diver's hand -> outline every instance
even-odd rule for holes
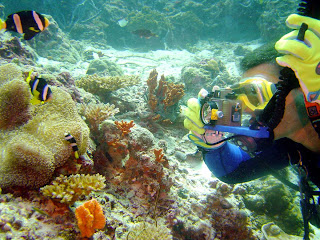
[[[294,71],[307,100],[311,102],[316,102],[320,103],[320,31],[320,22],[319,20],[295,14],[291,14],[286,21],[287,26],[295,30],[282,37],[275,45],[275,47],[278,52],[287,54],[276,59],[279,65],[290,68]],[[304,41],[297,40],[299,29],[302,23],[308,24],[308,29],[305,33]]]
[[[210,149],[215,148],[219,146],[224,143],[220,143],[215,145],[211,145],[209,144],[215,143],[221,140],[223,135],[219,132],[214,131],[212,130],[204,129],[204,125],[201,120],[200,117],[200,109],[201,107],[199,102],[198,99],[194,98],[190,98],[187,103],[187,108],[183,109],[183,113],[185,116],[184,125],[190,132],[188,135],[189,139],[196,145],[203,148]]]

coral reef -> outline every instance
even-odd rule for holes
[[[163,149],[154,149],[155,159],[156,162],[162,162],[166,160],[162,157],[164,157]]]
[[[216,236],[220,239],[231,239],[246,240],[253,239],[252,231],[248,226],[248,217],[245,211],[238,210],[231,205],[227,200],[218,195],[214,196],[207,196],[207,207],[211,213],[212,218],[213,226],[216,230],[217,234]]]
[[[75,80],[72,76],[70,72],[64,71],[57,74],[45,73],[41,73],[41,78],[44,78],[50,86],[56,86],[69,93],[74,101],[78,103],[82,103],[83,101],[83,97],[79,90],[75,85]],[[50,69],[50,71],[56,71],[56,69],[52,68],[54,69]],[[43,71],[44,69],[39,69],[39,73]],[[47,68],[45,71],[47,72],[48,70]]]
[[[243,200],[247,208],[255,212],[259,221],[259,225],[265,224],[268,222],[273,221],[286,232],[290,234],[300,235],[303,231],[302,226],[303,228],[302,221],[300,210],[300,205],[293,199],[296,197],[294,192],[290,192],[283,183],[280,182],[271,177],[268,177],[258,184],[254,185],[247,186],[247,194],[243,196]]]
[[[139,29],[147,29],[152,31],[160,36],[166,33],[165,30],[166,29],[170,28],[170,24],[167,17],[163,14],[158,11],[153,10],[149,7],[142,7],[142,11],[137,12],[133,12],[128,16],[129,22],[127,26],[130,32]]]
[[[77,201],[82,196],[88,195],[92,191],[96,191],[101,190],[106,187],[105,183],[105,177],[99,174],[93,175],[75,174],[77,175],[63,176],[59,176],[49,185],[43,186],[40,190],[44,196],[59,200],[61,203],[65,203],[70,205]]]
[[[80,61],[81,57],[80,52],[82,49],[80,43],[76,43],[75,40],[70,40],[66,35],[59,27],[56,21],[50,16],[46,15],[50,22],[50,24],[47,29],[40,34],[36,37],[26,43],[29,45],[37,52],[37,54],[48,59],[53,60],[72,63],[74,64]]]
[[[59,86],[61,87],[71,95],[72,99],[76,102],[81,103],[82,101],[81,95],[79,91],[76,87],[75,85],[75,81],[71,74],[68,72],[62,72],[57,75],[56,80],[60,83]],[[55,85],[50,83],[52,82],[49,82],[50,85]]]
[[[94,234],[95,230],[104,228],[106,223],[106,219],[103,213],[102,207],[101,206],[96,199],[91,199],[93,200],[88,201],[76,208],[75,213],[75,214],[81,234],[82,237],[87,237],[89,238]]]
[[[158,76],[158,72],[154,68],[150,73],[147,82],[148,87],[148,91],[147,95],[148,103],[154,115],[152,120],[174,121],[176,117],[177,113],[177,105],[179,101],[184,95],[184,84],[174,84],[176,83],[166,81],[164,75],[162,75],[158,83]]]
[[[29,193],[30,199],[27,198],[15,197],[11,194],[4,194],[0,195],[0,239],[57,239],[55,240],[71,239],[71,235],[76,236],[72,231],[75,227],[72,219],[75,217],[70,214],[70,210],[64,207],[65,215],[61,213],[61,209],[55,208],[56,213],[52,214],[49,210],[49,204],[45,211],[40,210],[40,203],[41,201],[35,192]],[[53,209],[52,204],[50,209]]]
[[[282,2],[272,1],[268,2],[264,1],[264,8],[256,24],[259,29],[261,38],[266,42],[278,40],[282,36],[287,33],[287,29],[284,23],[287,17],[288,16],[296,11],[297,6],[295,1],[291,0],[287,0],[286,2]]]
[[[167,42],[160,39],[166,38],[166,34],[172,29],[172,25],[169,20],[169,19],[165,14],[158,11],[154,10],[147,6],[143,6],[140,11],[131,11],[128,17],[129,23],[128,21],[127,29],[131,32],[141,29],[145,29],[149,30],[157,36],[149,39],[148,38],[146,42],[144,38],[131,34],[130,38],[134,41],[128,42],[129,45],[135,44],[132,46],[143,50],[158,49],[164,49]]]
[[[91,132],[91,136],[95,139],[98,138],[94,136],[99,136],[99,125],[104,121],[112,117],[119,112],[119,109],[117,108],[112,104],[106,103],[108,104],[100,103],[91,103],[87,104],[80,104],[79,107],[79,114],[85,117],[85,121],[87,122]]]
[[[3,59],[9,60],[13,60],[20,63],[22,62],[25,64],[33,64],[33,62],[36,58],[34,51],[33,52],[31,48],[27,49],[25,45],[21,43],[19,39],[16,37],[6,37],[9,36],[5,34],[0,36],[1,40],[0,47],[0,57]]]
[[[173,31],[175,36],[181,36],[172,44],[177,45],[184,47],[186,47],[186,45],[190,45],[194,44],[199,40],[200,40],[201,35],[203,32],[204,24],[200,18],[192,11],[188,11],[184,12],[180,12],[170,17],[170,21],[173,26]]]
[[[27,90],[27,84],[23,80],[18,78],[16,84],[6,83],[5,97],[13,96],[11,98],[1,99],[0,105],[6,109],[1,109],[2,122],[8,125],[1,126],[7,131],[2,131],[0,135],[1,141],[1,151],[7,153],[1,158],[0,175],[0,184],[1,188],[6,188],[15,186],[30,187],[39,187],[49,182],[54,173],[55,169],[64,166],[67,162],[73,158],[73,151],[69,144],[63,139],[66,132],[70,133],[76,138],[80,155],[85,153],[88,145],[89,135],[89,130],[87,126],[77,113],[76,107],[69,94],[58,88],[52,86],[53,99],[45,104],[41,105],[29,105],[26,100],[30,97],[30,90]],[[4,71],[0,71],[3,78],[11,79],[14,72],[10,70],[9,75]],[[31,116],[26,123],[25,115],[29,110]],[[9,120],[15,119],[19,119],[14,121],[18,125],[7,124]],[[6,68],[11,69],[15,65],[3,65],[2,69]],[[21,92],[17,93],[16,90],[18,85],[22,85]],[[14,119],[10,117],[13,113],[18,115]],[[14,105],[19,103],[23,109]],[[22,112],[16,112],[16,108],[11,108],[14,106]],[[20,128],[12,128],[18,126]]]
[[[121,130],[123,136],[126,135],[127,135],[131,132],[130,128],[134,127],[135,124],[134,124],[132,119],[130,122],[126,122],[122,120],[121,122],[117,121],[114,122],[118,129]]]
[[[99,76],[96,74],[92,74],[94,75],[87,75],[76,82],[76,85],[91,93],[96,95],[104,99],[109,95],[111,91],[114,91],[118,89],[134,85],[139,83],[140,80],[138,76],[124,75],[126,76]]]
[[[112,182],[120,187],[126,188],[134,195],[143,199],[155,198],[158,192],[164,193],[169,192],[172,182],[169,172],[170,167],[167,160],[160,150],[149,149],[153,146],[153,137],[151,133],[144,129],[135,125],[128,134],[123,134],[122,130],[118,129],[116,125],[110,121],[104,121],[101,127],[101,131],[105,132],[105,139],[99,141],[101,143],[105,142],[107,144],[100,144],[94,155],[95,163],[95,170],[108,177],[107,180]]]
[[[149,239],[158,240],[171,240],[172,238],[170,231],[165,225],[161,225],[151,224],[147,222],[139,222],[141,223],[137,223],[131,227],[129,233],[128,231],[127,239],[130,240],[151,240]]]
[[[99,59],[95,59],[91,61],[88,67],[86,74],[91,75],[96,74],[100,76],[123,76],[123,71],[121,67],[115,63],[107,59],[101,58]]]
[[[221,60],[216,59],[212,58],[210,59],[203,59],[199,62],[184,66],[181,71],[181,78],[185,85],[186,91],[188,94],[188,96],[195,96],[202,87],[210,91],[214,85],[223,86],[230,84],[232,84],[232,79],[229,74],[226,70],[226,67]]]
[[[241,72],[239,64],[244,55],[261,44],[261,37],[266,40],[283,31],[285,16],[297,4],[292,1],[228,0],[207,1],[183,0],[174,1],[132,0],[128,1],[72,0],[58,4],[53,0],[29,1],[23,0],[19,2],[20,9],[36,9],[42,13],[51,14],[49,28],[29,41],[20,40],[22,35],[10,32],[1,34],[0,62],[17,63],[23,71],[33,69],[46,79],[53,92],[53,100],[42,105],[30,105],[31,93],[18,68],[13,64],[0,66],[0,209],[0,239],[124,239],[186,239],[190,240],[225,239],[262,239],[261,225],[273,221],[288,233],[301,234],[303,226],[299,209],[299,199],[284,186],[267,178],[245,184],[228,185],[216,179],[203,164],[200,152],[195,153],[196,147],[188,140],[179,115],[178,105],[187,98],[196,96],[202,86],[211,91],[212,85],[226,86],[239,80]],[[3,0],[0,9],[1,18],[18,10],[11,0]],[[76,160],[71,146],[64,138],[66,132],[72,134],[78,143],[80,158]],[[156,35],[151,37],[141,37],[132,31],[146,28]],[[155,68],[166,75],[159,78],[155,70],[147,81],[139,82],[138,77],[123,74],[134,74],[146,80],[150,71]],[[95,214],[90,209],[99,205],[100,226],[94,226]],[[77,210],[78,226],[74,211],[75,207],[89,200]],[[80,89],[78,84],[86,77],[88,81]],[[127,26],[120,26],[119,21],[127,20]],[[78,103],[79,116],[74,102]]]

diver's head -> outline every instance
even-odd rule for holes
[[[243,73],[243,77],[245,78],[257,76],[261,76],[268,81],[273,83],[277,83],[279,81],[280,71],[282,68],[277,64],[275,60],[280,54],[275,50],[274,46],[275,42],[270,42],[259,47],[246,55],[242,60],[240,64],[241,69]]]

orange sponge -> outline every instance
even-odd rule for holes
[[[106,223],[106,219],[103,213],[101,205],[100,205],[96,199],[91,199],[93,200],[88,201],[76,208],[75,213],[78,224],[81,234],[82,237],[85,237],[90,238],[94,233],[96,229],[103,229]]]

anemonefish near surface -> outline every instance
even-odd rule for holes
[[[31,99],[31,103],[34,104],[43,104],[43,103],[51,100],[52,98],[52,92],[49,86],[44,78],[39,78],[36,76],[32,78],[31,76],[33,71],[30,71],[26,81],[29,85],[31,89],[31,94],[32,92],[33,98]]]
[[[24,38],[25,40],[29,40],[44,30],[49,26],[49,20],[45,17],[39,13],[35,11],[19,11],[21,12],[14,13],[8,16],[6,20],[4,21],[0,19],[0,30],[4,29],[7,31],[11,31],[16,32],[22,34],[24,34]]]

